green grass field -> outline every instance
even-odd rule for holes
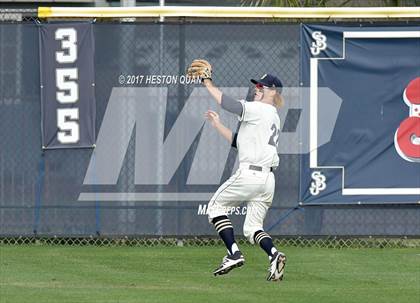
[[[407,302],[416,303],[420,302],[420,249],[327,249],[286,247],[282,250],[288,255],[285,278],[282,282],[265,282],[268,259],[259,248],[248,246],[242,247],[246,260],[246,265],[224,276],[213,277],[211,273],[221,260],[225,251],[222,247],[155,247],[151,248],[135,247],[98,247],[92,246],[80,247],[58,246],[0,246],[0,303],[24,303],[69,302],[73,303],[92,302],[142,302],[194,303],[209,302],[253,302],[257,303],[276,302],[322,303],[350,302],[365,303],[387,302],[398,303]]]

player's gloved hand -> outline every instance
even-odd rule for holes
[[[192,62],[187,71],[187,75],[193,78],[200,78],[202,82],[206,79],[210,79],[211,81],[212,73],[212,69],[211,64],[207,61],[203,59],[197,59]]]
[[[205,114],[205,118],[210,122],[213,127],[215,127],[220,124],[220,121],[219,114],[214,111],[210,110],[208,110]]]

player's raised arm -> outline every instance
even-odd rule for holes
[[[222,103],[222,99],[223,93],[215,86],[214,85],[211,79],[203,79],[203,85],[207,88],[209,92],[218,104],[221,105]]]
[[[231,97],[227,95],[222,93],[217,87],[213,85],[211,79],[204,79],[203,82],[204,86],[205,86],[216,101],[217,103],[221,105],[223,109],[228,111],[239,116],[242,116],[243,108],[242,104],[238,101]]]
[[[222,93],[213,83],[211,77],[212,72],[212,68],[209,62],[205,60],[201,59],[197,59],[192,62],[187,72],[190,77],[199,77],[202,81],[203,85],[207,88],[209,92],[218,104],[222,106],[222,108],[241,117],[242,116],[243,108],[242,104],[238,101]]]

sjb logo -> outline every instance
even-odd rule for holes
[[[310,47],[312,55],[319,55],[321,51],[325,50],[327,47],[327,42],[326,44],[327,38],[325,35],[323,35],[321,31],[315,31],[312,33],[312,37],[314,41],[313,43],[312,41],[312,46]]]
[[[311,175],[312,180],[310,188],[309,188],[311,195],[317,195],[322,191],[326,189],[326,177],[319,171],[314,171]]]

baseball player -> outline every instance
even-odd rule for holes
[[[267,74],[257,80],[251,79],[251,82],[255,84],[254,102],[238,101],[222,93],[218,88],[213,85],[211,78],[211,66],[206,60],[194,60],[188,71],[188,75],[201,77],[203,83],[218,104],[225,110],[238,116],[241,123],[237,133],[234,133],[223,125],[216,112],[209,110],[204,114],[212,125],[233,147],[237,148],[239,157],[239,169],[223,184],[219,188],[208,203],[208,212],[209,222],[213,225],[225,244],[228,251],[221,264],[213,273],[217,275],[227,274],[234,268],[242,266],[245,261],[244,257],[235,241],[233,226],[227,215],[227,211],[243,202],[247,202],[247,212],[243,228],[243,233],[252,244],[258,243],[267,254],[270,261],[267,280],[272,281],[282,280],[286,261],[286,256],[274,247],[271,237],[263,230],[263,223],[267,212],[272,203],[275,186],[275,180],[273,172],[279,164],[277,149],[280,126],[280,120],[276,109],[284,104],[281,95],[282,83],[277,77]]]

